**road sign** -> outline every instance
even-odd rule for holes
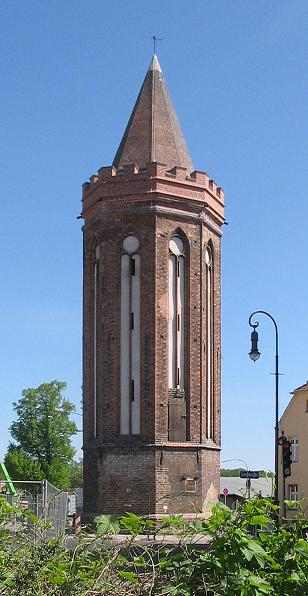
[[[259,476],[260,472],[258,471],[245,470],[241,470],[240,473],[240,478],[249,479],[259,479]]]
[[[226,497],[229,493],[228,489],[226,488],[224,488],[223,491],[223,495]]]

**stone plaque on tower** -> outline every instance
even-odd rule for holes
[[[83,185],[82,209],[84,242],[83,400],[84,404],[84,514],[89,517],[102,513],[122,514],[126,511],[145,514],[205,512],[208,502],[217,500],[219,493],[220,414],[221,284],[221,226],[224,222],[224,197],[222,189],[203,171],[195,171],[157,59],[154,55],[112,165],[102,168]]]

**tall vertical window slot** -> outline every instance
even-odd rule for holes
[[[213,344],[214,336],[213,329],[214,331],[213,300],[213,257],[211,248],[208,246],[206,250],[205,258],[206,264],[206,336],[207,334],[206,341],[207,345],[206,350],[206,415],[207,413],[206,422],[207,439],[214,439],[214,413],[213,409],[214,404],[213,379],[213,358],[214,348]]]
[[[168,341],[168,376],[170,389],[184,389],[185,379],[184,368],[185,360],[184,322],[185,302],[185,270],[184,247],[183,242],[179,236],[174,236],[170,239],[169,246],[169,298],[168,321],[169,328]]]
[[[139,245],[138,239],[134,235],[129,235],[124,240],[122,244],[121,267],[121,312],[120,335],[120,431],[122,435],[140,435],[140,257],[138,253]]]
[[[97,246],[95,251],[94,268],[94,277],[93,282],[94,288],[93,297],[93,436],[96,437],[97,435],[97,309],[98,287],[98,281],[99,259],[99,246]]]

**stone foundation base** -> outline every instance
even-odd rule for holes
[[[181,513],[195,515],[208,513],[212,505],[219,497],[219,448],[213,446],[209,448],[186,443],[182,444],[152,445],[122,447],[114,446],[96,447],[85,450],[84,467],[84,517],[89,518],[103,513],[107,514],[120,515],[130,511],[140,515],[158,516]]]

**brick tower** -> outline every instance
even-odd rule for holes
[[[204,172],[194,170],[158,61],[154,55],[112,165],[102,168],[83,185],[84,253],[84,322],[83,345],[84,437],[84,510],[87,517],[101,512],[119,514],[129,510],[140,514],[205,511],[207,501],[215,501],[219,493],[220,414],[221,275],[220,270],[221,226],[224,221],[224,197],[222,189]]]

